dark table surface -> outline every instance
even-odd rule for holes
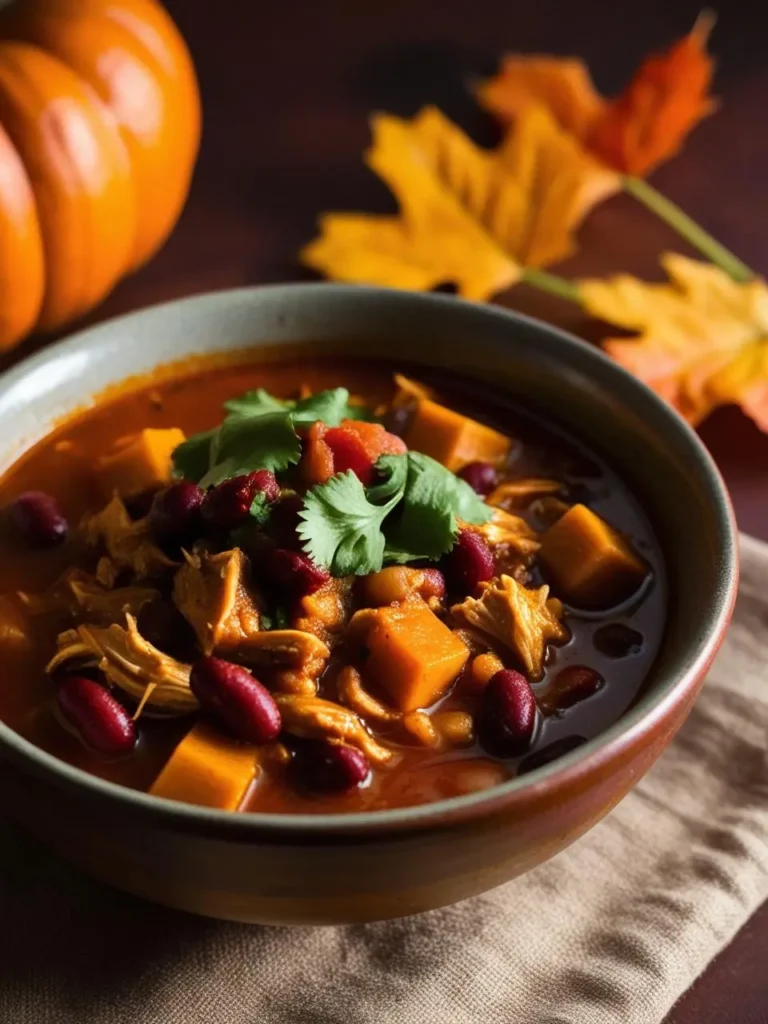
[[[198,67],[204,104],[204,143],[189,203],[174,235],[152,264],[121,285],[91,319],[96,319],[199,290],[309,277],[295,263],[298,247],[313,236],[317,213],[332,209],[392,210],[386,190],[362,165],[361,154],[368,141],[367,113],[377,109],[408,116],[425,103],[436,103],[480,142],[494,142],[494,128],[469,97],[467,81],[492,71],[503,50],[582,55],[590,64],[599,87],[608,93],[618,89],[643,55],[684,33],[694,21],[702,0],[649,0],[637,5],[605,0],[417,0],[371,3],[349,0],[262,3],[257,0],[168,0],[168,6],[187,38]],[[696,130],[682,154],[655,174],[654,184],[684,207],[751,266],[768,273],[768,132],[764,131],[768,95],[768,20],[763,5],[752,0],[732,0],[723,7],[711,46],[719,57],[717,88],[723,109]],[[768,907],[763,907],[672,1011],[667,1024],[765,1024],[768,1019]],[[581,233],[582,253],[561,269],[567,275],[625,270],[650,277],[656,274],[657,254],[667,247],[685,251],[673,233],[623,196],[599,208]],[[742,529],[768,539],[768,440],[734,408],[715,414],[701,430],[731,489]],[[585,334],[591,329],[568,306],[520,288],[498,300]]]

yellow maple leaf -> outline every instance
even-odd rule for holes
[[[605,342],[606,351],[665,398],[688,420],[696,425],[719,405],[737,403],[753,418],[760,428],[768,433],[768,288],[762,279],[740,284],[714,265],[667,253],[661,260],[671,282],[667,284],[648,284],[626,274],[606,280],[582,280],[578,286],[583,307],[592,315],[620,327],[637,332],[637,338],[615,338]]]
[[[532,107],[500,148],[492,151],[478,147],[438,110],[426,107],[410,121],[383,114],[372,118],[373,145],[364,157],[369,167],[385,181],[399,202],[400,212],[395,216],[331,213],[320,218],[320,236],[302,250],[301,261],[337,280],[423,290],[452,282],[466,299],[485,300],[520,280],[524,266],[540,267],[564,258],[574,249],[573,233],[592,206],[620,187],[617,175],[599,166],[557,123],[545,109]]]
[[[478,91],[479,101],[504,123],[511,124],[532,104],[544,104],[563,128],[580,141],[588,152],[607,166],[625,174],[643,176],[676,152],[687,135],[698,122],[713,110],[715,105],[709,94],[713,71],[713,62],[706,49],[713,22],[712,14],[706,13],[699,18],[691,31],[662,54],[652,55],[643,62],[623,92],[613,99],[606,99],[594,88],[587,66],[579,59],[542,56],[511,55],[505,58],[497,75],[483,84]]]

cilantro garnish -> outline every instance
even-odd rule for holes
[[[280,471],[298,462],[301,455],[301,443],[293,425],[291,413],[282,411],[252,416],[238,415],[227,417],[212,439],[210,450],[210,469],[200,481],[202,487],[211,486],[229,478],[258,469]]]
[[[420,453],[412,452],[404,456],[383,456],[379,464],[386,472],[394,459],[408,464],[402,504],[392,522],[387,524],[384,558],[386,562],[403,563],[423,558],[435,560],[452,549],[458,530],[457,518],[473,523],[484,523],[491,513],[489,508],[469,485],[436,461]]]
[[[328,568],[337,576],[368,574],[382,568],[385,542],[382,526],[384,520],[403,496],[398,491],[385,504],[375,504],[370,501],[359,478],[351,470],[333,477],[325,483],[314,487],[305,497],[298,533],[306,552],[315,563]]]
[[[458,530],[458,518],[477,524],[488,521],[492,511],[467,484],[436,461],[421,453],[409,452],[403,455],[386,455],[377,460],[376,468],[381,480],[367,489],[352,472],[339,474],[306,494],[299,532],[305,551],[313,560],[337,576],[366,574],[380,570],[384,564],[402,563],[424,559],[435,560],[452,549]]]
[[[225,403],[224,407],[230,415],[252,417],[280,411],[290,412],[294,423],[298,425],[308,425],[319,420],[331,427],[336,427],[345,419],[359,419],[361,406],[350,403],[348,389],[340,387],[313,394],[301,400],[285,400],[276,398],[263,389],[257,389]]]
[[[306,426],[319,420],[331,427],[337,426],[345,419],[359,419],[368,412],[362,407],[349,401],[349,391],[344,388],[335,388],[295,401],[278,399],[263,389],[257,389],[225,403],[226,416],[219,428],[195,435],[180,445],[173,453],[175,475],[200,483],[204,487],[215,485],[231,477],[263,468],[279,472],[300,461],[301,449],[296,427]]]
[[[215,429],[194,435],[178,446],[172,454],[175,476],[197,482],[203,477],[210,467],[211,444],[216,433]]]

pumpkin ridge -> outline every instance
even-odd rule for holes
[[[50,330],[81,314],[105,296],[125,271],[135,233],[135,193],[129,159],[113,119],[91,87],[59,59],[28,43],[0,43],[0,117],[20,155],[35,194],[45,255],[46,285],[39,325]]]

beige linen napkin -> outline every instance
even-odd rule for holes
[[[281,929],[219,923],[157,908],[93,883],[6,828],[0,842],[0,1022],[8,1024],[390,1024],[655,1024],[768,894],[768,548],[746,537],[743,541],[743,581],[734,625],[689,721],[655,768],[604,822],[557,858],[502,888],[452,908],[385,924],[323,929]]]

